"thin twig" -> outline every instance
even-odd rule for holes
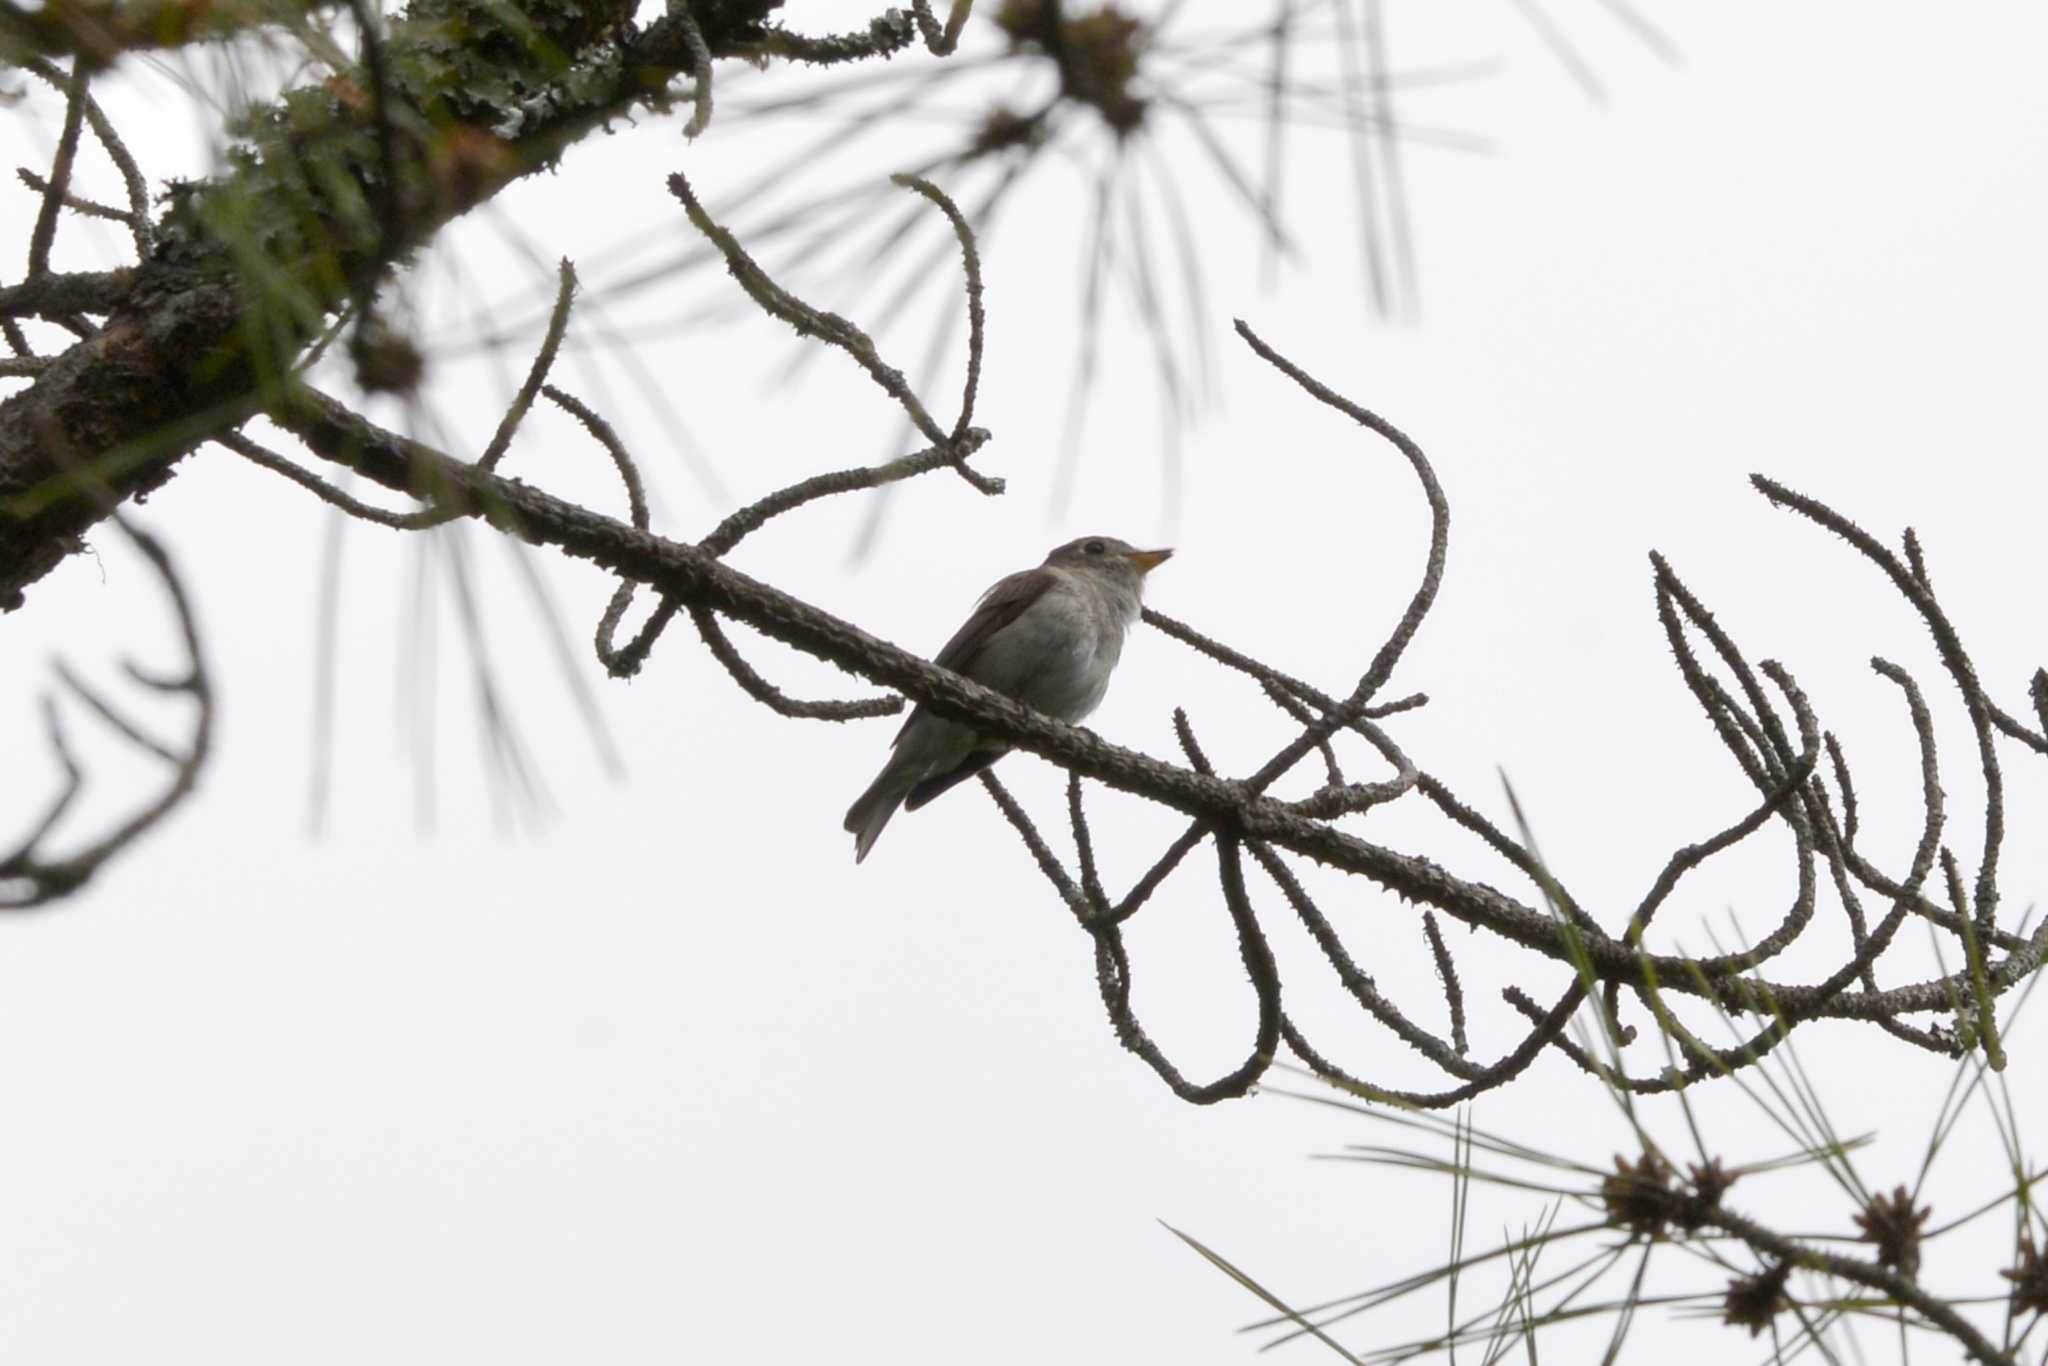
[[[154,233],[149,211],[149,199],[146,181],[136,161],[101,106],[88,93],[83,100],[85,121],[121,175],[129,205],[127,223],[133,237],[138,261],[148,260],[153,247]],[[61,69],[44,57],[31,55],[22,60],[23,67],[60,91],[66,87],[67,79]]]
[[[985,429],[969,428],[957,442],[943,442],[878,466],[859,467],[817,475],[786,487],[728,515],[697,546],[713,556],[724,556],[743,539],[775,517],[823,497],[878,487],[952,465],[979,449],[990,437]],[[1000,491],[1002,481],[996,480],[996,491]]]
[[[816,65],[835,65],[891,56],[909,46],[916,38],[916,28],[910,16],[899,10],[891,9],[872,19],[864,31],[822,36],[801,34],[781,27],[770,27],[756,46],[758,54]]]
[[[83,121],[91,64],[82,57],[75,59],[65,90],[65,113],[38,215],[30,235],[26,273],[30,281],[46,274],[49,268],[49,254],[54,240],[59,214],[69,189],[69,183]]]
[[[524,381],[506,410],[478,462],[479,469],[492,470],[504,457],[520,425],[545,382],[563,341],[577,281],[573,264],[565,257],[558,263],[558,289],[545,334]],[[637,476],[628,476],[629,488],[637,484]]]
[[[902,374],[883,361],[870,338],[851,322],[829,311],[817,310],[780,287],[752,260],[733,235],[714,221],[695,196],[686,178],[680,172],[670,175],[667,184],[699,231],[720,250],[736,280],[763,309],[791,325],[800,335],[816,338],[840,349],[853,358],[898,405],[934,446],[948,446],[948,438],[910,389]]]
[[[960,413],[952,430],[952,440],[956,444],[963,440],[971,425],[983,361],[985,320],[981,266],[971,227],[955,203],[929,180],[913,175],[898,175],[891,178],[896,183],[911,189],[936,205],[946,215],[961,249],[965,280],[968,326],[968,358]],[[965,13],[968,0],[958,0],[955,13]],[[958,466],[964,477],[969,473],[962,464]]]
[[[953,0],[943,29],[937,21],[930,6],[930,0],[912,0],[912,13],[928,50],[934,55],[942,57],[951,55],[956,49],[959,37],[970,15],[973,0]]]
[[[107,516],[149,562],[170,603],[185,656],[185,666],[159,690],[186,694],[194,704],[192,727],[182,751],[149,740],[75,679],[69,684],[124,735],[145,745],[173,766],[170,780],[157,795],[86,846],[60,858],[44,858],[39,852],[41,843],[83,790],[84,774],[66,740],[55,708],[46,699],[44,707],[50,742],[63,774],[58,793],[22,843],[0,861],[0,910],[21,910],[45,906],[75,893],[111,861],[183,803],[195,788],[210,754],[215,706],[205,656],[191,603],[170,555],[153,535],[111,511]]]
[[[121,223],[133,227],[132,211],[120,209],[67,192],[61,198],[62,206],[83,216]],[[24,167],[17,169],[17,176],[29,189],[39,194],[47,194],[52,184],[45,178]]]
[[[844,721],[897,714],[905,708],[903,698],[893,696],[850,700],[807,700],[791,698],[770,683],[742,657],[721,628],[712,612],[702,607],[694,606],[689,609],[693,623],[712,654],[749,695],[778,714],[793,718],[835,721]]]
[[[1443,939],[1434,913],[1424,912],[1423,927],[1446,999],[1451,1021],[1453,1048],[1461,1057],[1468,1052],[1463,995],[1454,965]]]
[[[693,83],[693,113],[682,129],[686,139],[693,140],[707,129],[713,115],[713,61],[711,52],[691,8],[691,0],[668,0],[667,13],[679,23],[690,59],[690,72]]]

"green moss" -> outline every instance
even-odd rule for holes
[[[226,171],[208,181],[174,187],[159,230],[160,258],[181,266],[215,266],[239,272],[278,313],[313,322],[345,298],[351,282],[390,263],[382,258],[423,238],[461,206],[435,176],[436,153],[455,130],[517,130],[532,103],[559,90],[581,53],[607,35],[617,15],[606,5],[547,0],[419,0],[385,37],[392,167],[387,168],[368,75],[356,69],[295,90],[242,116],[232,128]],[[389,242],[377,215],[386,201],[394,205],[401,238]],[[604,81],[593,81],[589,98],[606,93]]]

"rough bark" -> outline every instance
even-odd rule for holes
[[[385,75],[297,90],[249,118],[231,170],[212,182],[179,189],[159,226],[157,246],[103,326],[56,358],[34,383],[0,403],[0,612],[21,606],[25,590],[77,549],[104,511],[67,473],[86,465],[124,500],[153,490],[200,443],[235,426],[275,398],[273,381],[336,308],[367,295],[383,272],[462,212],[520,177],[552,163],[568,145],[635,104],[661,101],[673,79],[693,70],[692,44],[673,15],[638,31],[622,28],[616,7],[551,0],[417,0],[384,41]],[[758,44],[776,0],[701,0],[692,10],[706,50],[715,58]],[[62,294],[59,277],[42,276],[0,293],[0,315],[37,316]]]
[[[1409,900],[1510,940],[1582,973],[1586,982],[1610,982],[1714,1000],[1727,1010],[1795,1021],[1810,1018],[1867,1019],[1949,1008],[1972,993],[1967,971],[1889,990],[1851,990],[1851,976],[1824,983],[1790,983],[1713,967],[1686,956],[1648,952],[1591,924],[1569,925],[1488,885],[1456,876],[1433,862],[1367,841],[1222,777],[1177,766],[1108,742],[1087,730],[1058,722],[863,631],[857,626],[732,568],[701,547],[661,537],[384,431],[332,401],[308,393],[280,418],[316,453],[394,491],[426,496],[441,512],[484,518],[504,531],[582,559],[690,605],[707,608],[834,665],[1108,786],[1148,798],[1232,836],[1256,840],[1368,880]],[[2048,948],[2048,923],[2026,939],[2010,938],[2007,954],[1988,968],[1988,985],[2001,993],[2036,969]]]

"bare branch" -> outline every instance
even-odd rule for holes
[[[1081,885],[1093,914],[1102,915],[1108,912],[1107,897],[1100,880],[1096,865],[1092,837],[1085,815],[1082,798],[1082,780],[1079,774],[1070,772],[1067,789],[1069,817],[1081,874]]]
[[[170,557],[154,536],[116,515],[110,520],[128,537],[152,567],[170,602],[185,652],[185,666],[178,676],[154,683],[156,690],[185,694],[195,703],[192,730],[181,750],[150,739],[66,669],[59,676],[120,733],[172,765],[172,775],[164,789],[96,840],[67,855],[52,858],[40,852],[44,841],[81,792],[85,776],[67,742],[55,706],[46,699],[43,710],[50,743],[63,775],[57,795],[15,850],[0,859],[0,910],[24,910],[48,905],[78,891],[108,863],[163,820],[193,792],[210,752],[214,714],[213,696],[197,627],[186,591]]]
[[[667,12],[680,26],[690,57],[693,81],[693,112],[683,129],[685,138],[694,140],[707,129],[713,115],[713,64],[712,55],[694,16],[690,0],[668,0]]]
[[[817,338],[847,353],[895,400],[919,431],[936,447],[951,444],[910,388],[903,374],[883,362],[869,336],[840,315],[813,308],[777,285],[743,249],[733,235],[710,218],[681,173],[673,173],[666,182],[694,224],[725,256],[729,269],[749,295],[766,311],[791,325],[801,336]]]
[[[927,49],[935,56],[948,56],[956,49],[959,37],[970,15],[973,0],[953,0],[943,29],[938,23],[931,9],[930,0],[912,0],[912,12]]]
[[[815,65],[834,65],[880,57],[886,58],[910,46],[917,36],[911,17],[900,10],[890,9],[870,21],[867,29],[861,32],[826,36],[803,35],[780,27],[770,28],[755,49],[760,55],[779,57]]]
[[[563,340],[577,282],[573,265],[566,257],[558,263],[558,290],[546,332],[526,378],[512,400],[477,463],[484,470],[493,470],[507,452],[518,428],[544,384]],[[629,460],[622,461],[615,440],[606,443],[623,472],[632,466]],[[627,475],[627,484],[636,495],[636,508],[642,501],[637,496],[637,475]],[[564,407],[583,420],[581,412],[557,397]],[[634,525],[645,525],[643,506]],[[584,419],[584,425],[590,428],[591,422]]]
[[[261,445],[237,431],[223,433],[215,438],[216,443],[288,479],[311,492],[322,501],[356,519],[396,530],[421,530],[440,524],[447,519],[431,509],[399,513],[366,504],[287,458]]]
[[[1463,995],[1454,965],[1433,913],[1425,912],[1423,919],[1424,930],[1445,996],[1451,1019],[1453,1046],[1458,1055],[1463,1056],[1468,1052]]]
[[[1069,876],[1026,812],[989,769],[983,769],[977,776],[1012,826],[1018,831],[1034,861],[1079,921],[1087,924],[1093,917],[1093,910],[1086,896]]]
[[[1995,749],[1991,709],[1958,634],[1920,576],[1852,522],[1817,501],[1794,492],[1759,474],[1750,480],[1774,505],[1785,507],[1834,532],[1879,567],[1920,614],[1935,637],[1938,653],[1961,695],[1977,739],[1980,768],[1986,789],[1986,821],[1975,896],[1979,932],[1995,929],[1998,901],[1997,869],[2003,834],[2003,785]],[[1921,559],[1916,539],[1910,543],[1916,562]]]
[[[695,547],[665,541],[552,498],[529,486],[498,479],[375,428],[329,402],[310,395],[283,417],[315,450],[343,461],[386,486],[408,487],[422,468],[448,505],[478,515],[683,600],[711,608],[863,677],[901,691],[936,712],[1088,776],[1262,841],[1354,874],[1564,963],[1582,961],[1594,978],[1711,997],[1729,1008],[1864,1019],[1946,1009],[1956,983],[1944,978],[1876,992],[1753,980],[1736,969],[1743,956],[1731,956],[1719,972],[1701,972],[1693,959],[1641,952],[1586,925],[1567,934],[1547,912],[1519,904],[1493,889],[1301,816],[1236,784],[1147,758],[1045,718],[724,566]],[[1986,967],[1987,985],[2002,992],[2040,962],[2042,946],[2029,939]],[[1172,851],[1112,915],[1127,914],[1178,860]],[[1175,842],[1181,853],[1200,840],[1197,833]]]
[[[153,247],[154,233],[146,183],[138,165],[99,104],[88,93],[83,100],[85,120],[121,175],[129,205],[126,221],[134,240],[138,263],[147,260]],[[43,57],[29,56],[22,61],[23,67],[61,91],[68,82],[60,69]]]
[[[814,476],[779,490],[727,516],[697,545],[709,554],[723,556],[746,537],[772,519],[823,497],[879,487],[949,466],[977,451],[990,438],[986,429],[970,428],[955,442],[940,443],[881,465],[841,470]],[[993,480],[994,492],[1001,492],[1001,480]]]
[[[891,715],[901,712],[905,705],[902,698],[891,696],[870,699],[810,701],[790,698],[763,678],[738,652],[708,609],[694,606],[689,609],[693,623],[712,654],[747,693],[780,715],[803,719],[842,721]]]
[[[664,18],[627,33],[615,6],[556,6],[530,11],[462,2],[469,40],[488,45],[504,77],[489,89],[452,88],[466,68],[456,63],[411,60],[423,44],[442,42],[438,25],[396,26],[387,34],[390,119],[401,132],[435,137],[435,157],[399,157],[405,171],[398,204],[404,231],[395,242],[380,230],[362,194],[381,164],[359,101],[336,99],[321,105],[322,128],[308,129],[270,105],[241,122],[249,138],[215,179],[179,188],[158,228],[159,245],[142,268],[130,309],[0,404],[0,492],[16,515],[0,520],[0,611],[18,605],[25,590],[82,544],[82,534],[103,516],[90,501],[68,496],[36,434],[53,421],[123,498],[159,485],[187,453],[273,403],[294,356],[360,288],[459,214],[557,158],[565,147],[638,105],[665,100],[668,80],[693,64],[678,25]],[[764,0],[740,0],[697,16],[714,57],[742,51],[760,38]],[[300,155],[307,138],[329,135],[335,158],[317,178],[304,175]],[[464,110],[452,126],[427,110]]]
[[[68,192],[71,172],[83,124],[84,106],[90,71],[83,59],[75,61],[66,88],[65,114],[38,216],[30,236],[26,275],[32,280],[47,273],[49,253],[54,240],[58,215]]]
[[[66,192],[61,197],[62,206],[80,215],[132,226],[135,218],[131,211],[116,208]],[[52,188],[51,181],[25,168],[17,168],[17,176],[28,188],[40,195],[47,195]]]
[[[982,369],[985,328],[985,314],[980,261],[971,227],[954,202],[927,179],[913,175],[899,175],[891,178],[898,184],[914,190],[940,208],[950,223],[962,252],[968,320],[968,361],[964,383],[961,410],[951,433],[953,443],[961,443],[970,429]],[[964,18],[968,0],[957,0],[955,13]],[[978,483],[985,493],[1000,491],[1000,484],[993,488]],[[959,465],[962,475],[973,481],[964,465]]]

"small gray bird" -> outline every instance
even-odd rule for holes
[[[1076,723],[1102,701],[1128,629],[1139,619],[1143,577],[1172,554],[1170,549],[1140,550],[1110,537],[1090,536],[1056,547],[1039,567],[1004,577],[983,595],[975,611],[936,656],[936,663],[1058,719]],[[848,810],[843,827],[855,836],[856,863],[864,859],[899,806],[912,811],[997,761],[1010,746],[917,707],[893,740],[893,753],[875,780]]]

